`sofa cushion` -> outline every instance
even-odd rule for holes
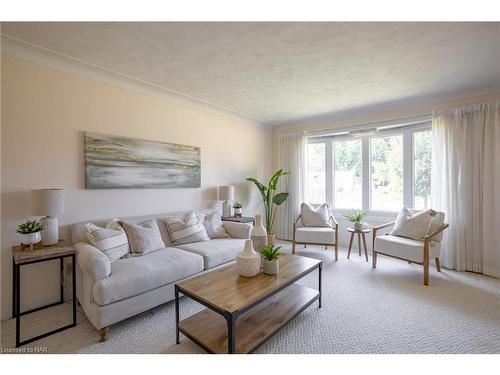
[[[100,305],[105,305],[135,296],[174,282],[195,274],[203,270],[203,258],[199,255],[174,248],[169,247],[145,255],[140,257],[133,257],[119,260],[111,264],[111,275],[94,283],[93,288],[93,297],[96,303]]]
[[[236,254],[242,250],[244,246],[245,240],[243,239],[223,238],[225,239],[215,239],[207,241],[178,245],[177,248],[191,252],[203,256],[205,269],[207,269],[233,260],[236,258]]]
[[[168,217],[164,219],[165,221],[168,232],[173,245],[183,244],[209,240],[210,239],[202,222],[196,211],[185,214],[183,218],[177,217]]]
[[[423,252],[424,242],[422,241],[396,236],[387,235],[382,236],[377,236],[375,240],[375,248],[377,252],[416,262],[423,262]],[[440,243],[432,241],[431,240],[429,250],[429,260],[439,257],[440,249]]]
[[[208,235],[211,239],[222,238],[228,238],[229,236],[224,228],[222,220],[220,215],[216,212],[206,215],[202,213],[198,213],[199,216],[205,228]]]
[[[162,239],[160,231],[158,226],[156,220],[152,219],[142,223],[138,224],[123,220],[122,224],[126,232],[129,239],[131,251],[137,255],[142,255],[162,249],[166,247]]]
[[[333,228],[319,227],[300,227],[296,229],[295,237],[295,241],[313,244],[313,243],[324,244],[331,244],[335,243],[335,231]]]

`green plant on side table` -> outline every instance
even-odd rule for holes
[[[234,212],[234,216],[237,217],[241,217],[242,215],[242,204],[236,201],[235,201],[233,205]]]
[[[354,223],[354,229],[357,230],[363,230],[363,222],[365,218],[367,213],[364,211],[358,211],[354,210],[352,214],[344,214],[343,216],[349,221],[353,223]]]
[[[263,270],[265,274],[271,275],[275,275],[278,271],[279,266],[278,259],[281,254],[280,252],[281,246],[267,245],[262,247],[260,254],[264,258],[263,263]]]
[[[253,182],[256,185],[260,192],[263,200],[265,219],[265,226],[268,236],[268,244],[274,244],[275,236],[273,229],[277,208],[287,200],[289,193],[285,192],[276,192],[279,180],[283,176],[289,175],[292,173],[281,169],[280,169],[271,177],[267,185],[260,182],[255,178],[247,178],[247,181]]]
[[[44,228],[43,224],[35,220],[28,220],[24,222],[17,225],[16,232],[20,234],[21,240],[21,244],[30,246],[41,241],[41,235],[40,233]]]

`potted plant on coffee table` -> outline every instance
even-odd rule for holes
[[[267,245],[262,247],[260,254],[264,258],[263,263],[263,269],[264,273],[269,275],[273,275],[277,274],[279,267],[278,259],[280,255],[281,246]]]
[[[358,211],[354,210],[352,214],[344,214],[344,217],[349,221],[353,223],[354,229],[355,230],[359,231],[363,230],[363,223],[364,219],[366,216],[366,212],[364,211]]]
[[[265,226],[268,236],[268,244],[274,244],[275,239],[275,235],[273,231],[273,228],[278,206],[282,204],[287,200],[289,193],[285,192],[277,192],[278,182],[281,177],[292,173],[281,169],[274,173],[274,174],[266,185],[260,182],[255,178],[247,178],[247,181],[253,182],[256,185],[260,192],[263,200],[264,210]]]
[[[41,241],[41,236],[40,231],[42,231],[44,227],[41,223],[35,220],[28,220],[24,222],[17,225],[16,232],[20,234],[21,240],[21,244],[23,245],[30,246],[32,249],[33,244],[37,243]]]

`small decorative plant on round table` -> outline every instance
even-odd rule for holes
[[[237,217],[241,217],[242,215],[242,204],[236,201],[235,202],[233,205],[234,211],[234,216]]]
[[[42,231],[44,227],[41,223],[35,220],[28,220],[24,222],[17,225],[16,232],[20,234],[21,240],[21,244],[29,246],[32,248],[33,244],[37,243],[41,241],[41,236],[40,231]]]
[[[262,247],[260,254],[264,258],[263,263],[263,269],[264,273],[270,275],[274,275],[278,272],[279,268],[278,258],[281,254],[280,253],[281,246],[276,246],[272,245],[267,245]]]
[[[364,211],[358,211],[354,210],[352,214],[344,214],[343,216],[349,221],[353,223],[354,223],[354,229],[357,230],[363,230],[363,225],[364,217],[365,219],[367,213]]]

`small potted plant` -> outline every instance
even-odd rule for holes
[[[363,230],[363,226],[362,222],[366,216],[366,212],[362,211],[358,211],[354,210],[352,214],[344,214],[344,217],[349,221],[353,223],[354,223],[354,229],[357,230]]]
[[[278,260],[280,253],[281,246],[276,246],[272,245],[267,245],[262,247],[261,251],[261,255],[263,258],[263,269],[264,273],[269,275],[273,275],[277,274],[279,268]]]
[[[41,223],[35,220],[28,220],[17,225],[16,232],[20,234],[21,238],[21,244],[30,246],[41,241],[41,236],[40,232],[45,227]]]
[[[241,217],[242,215],[242,204],[236,201],[233,205],[234,211],[234,216],[237,217]]]

